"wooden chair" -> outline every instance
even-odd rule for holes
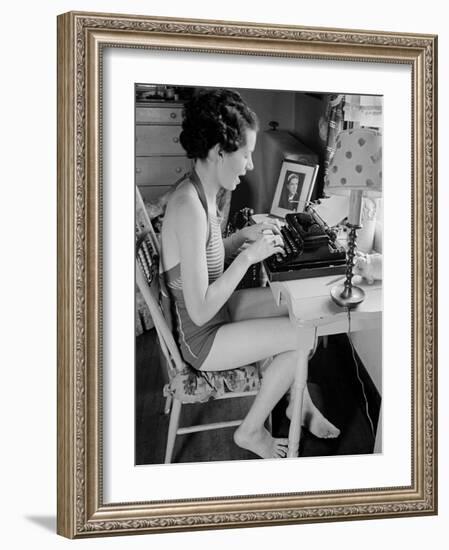
[[[183,427],[179,427],[182,406],[204,402],[213,399],[218,400],[244,397],[257,394],[260,387],[260,370],[258,365],[250,365],[226,371],[208,372],[196,370],[183,360],[174,337],[169,308],[169,297],[164,281],[159,272],[160,245],[138,190],[136,190],[136,279],[137,285],[148,307],[155,326],[161,350],[163,362],[167,372],[168,382],[163,389],[166,400],[165,413],[170,412],[170,416],[165,458],[165,463],[171,463],[176,436],[196,432],[238,426],[243,420],[227,421]]]

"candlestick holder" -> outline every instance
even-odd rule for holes
[[[352,284],[354,261],[356,246],[357,230],[361,228],[361,226],[347,223],[347,227],[349,228],[347,255],[346,273],[345,283],[333,286],[330,292],[332,298],[339,306],[353,308],[365,299],[365,292],[359,287],[355,286]]]

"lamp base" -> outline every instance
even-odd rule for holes
[[[364,290],[356,286],[346,286],[343,284],[333,286],[330,291],[333,300],[340,306],[349,308],[354,307],[363,301],[365,297],[365,293]]]

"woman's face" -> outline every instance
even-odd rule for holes
[[[293,178],[288,182],[287,186],[290,194],[292,195],[296,194],[298,186],[298,180],[297,178]]]
[[[256,143],[256,131],[251,129],[246,129],[246,143],[236,151],[231,153],[222,153],[222,160],[219,166],[218,175],[220,186],[228,190],[233,191],[240,182],[239,178],[244,175],[249,170],[253,170],[252,154],[254,151]]]

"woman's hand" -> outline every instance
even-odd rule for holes
[[[275,219],[269,220],[259,223],[247,226],[243,228],[237,232],[238,238],[242,240],[240,241],[253,243],[258,239],[265,233],[273,235],[280,235],[280,227],[279,222]]]
[[[245,243],[241,248],[241,253],[246,255],[250,265],[257,263],[275,254],[279,253],[285,255],[283,240],[281,236],[270,233],[262,233],[257,240],[252,243]]]

